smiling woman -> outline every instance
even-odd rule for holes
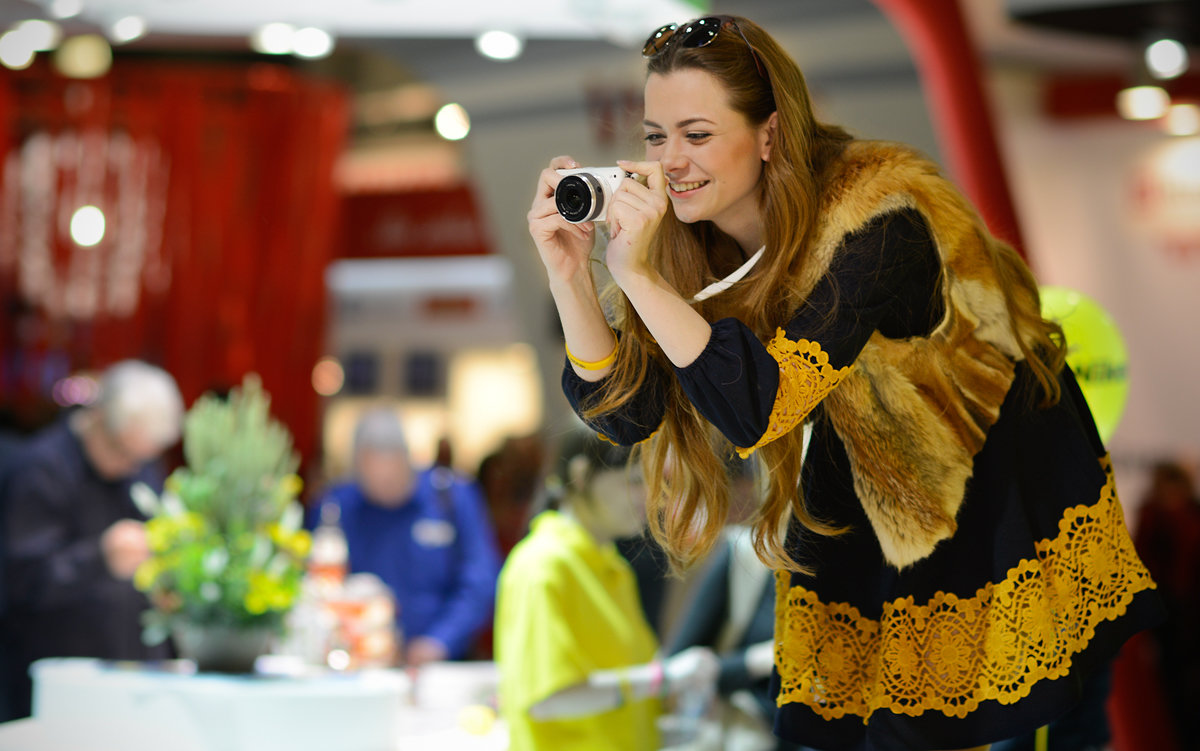
[[[1080,687],[1130,635],[1162,617],[1153,582],[1129,541],[1103,441],[1065,359],[1062,329],[1040,315],[1037,284],[1014,250],[990,234],[975,210],[932,162],[902,144],[853,139],[842,128],[816,120],[802,72],[772,37],[745,18],[718,16],[657,30],[646,42],[645,160],[618,164],[646,180],[624,179],[611,202],[605,261],[613,283],[598,295],[588,262],[594,229],[562,220],[551,201],[559,170],[576,165],[560,156],[543,172],[528,216],[530,231],[545,266],[566,339],[563,390],[578,414],[609,441],[634,447],[646,471],[648,524],[678,566],[690,565],[712,547],[731,505],[724,461],[733,453],[761,462],[767,482],[752,520],[754,549],[776,571],[775,734],[806,746],[869,749],[968,749],[1030,731],[1076,704]]]

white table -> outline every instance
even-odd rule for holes
[[[464,709],[488,701],[495,688],[495,670],[490,663],[443,664],[424,667],[415,686],[402,671],[384,670],[342,674],[326,671],[287,675],[236,676],[167,670],[139,664],[113,664],[91,659],[68,658],[40,661],[34,665],[34,718],[0,725],[0,751],[317,751],[400,751],[435,748],[439,751],[501,751],[507,747],[507,736],[500,722],[471,734],[460,722]]]

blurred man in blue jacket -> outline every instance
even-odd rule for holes
[[[347,540],[350,573],[368,572],[380,577],[396,596],[398,622],[404,638],[404,662],[411,667],[434,661],[468,658],[478,636],[491,623],[499,561],[494,531],[478,485],[441,466],[419,471],[413,467],[403,427],[395,411],[377,408],[364,414],[356,427],[353,450],[354,480],[332,488],[314,510],[332,503],[341,509],[338,518]]]

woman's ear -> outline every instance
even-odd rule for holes
[[[760,132],[760,157],[763,162],[769,161],[772,148],[775,142],[778,125],[778,111],[772,113],[761,127]]]

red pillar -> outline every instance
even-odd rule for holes
[[[934,124],[950,170],[965,192],[974,202],[993,233],[1012,244],[1024,255],[1019,227],[994,129],[989,102],[983,86],[978,53],[968,32],[958,0],[874,0],[906,40],[918,68],[929,103]]]

